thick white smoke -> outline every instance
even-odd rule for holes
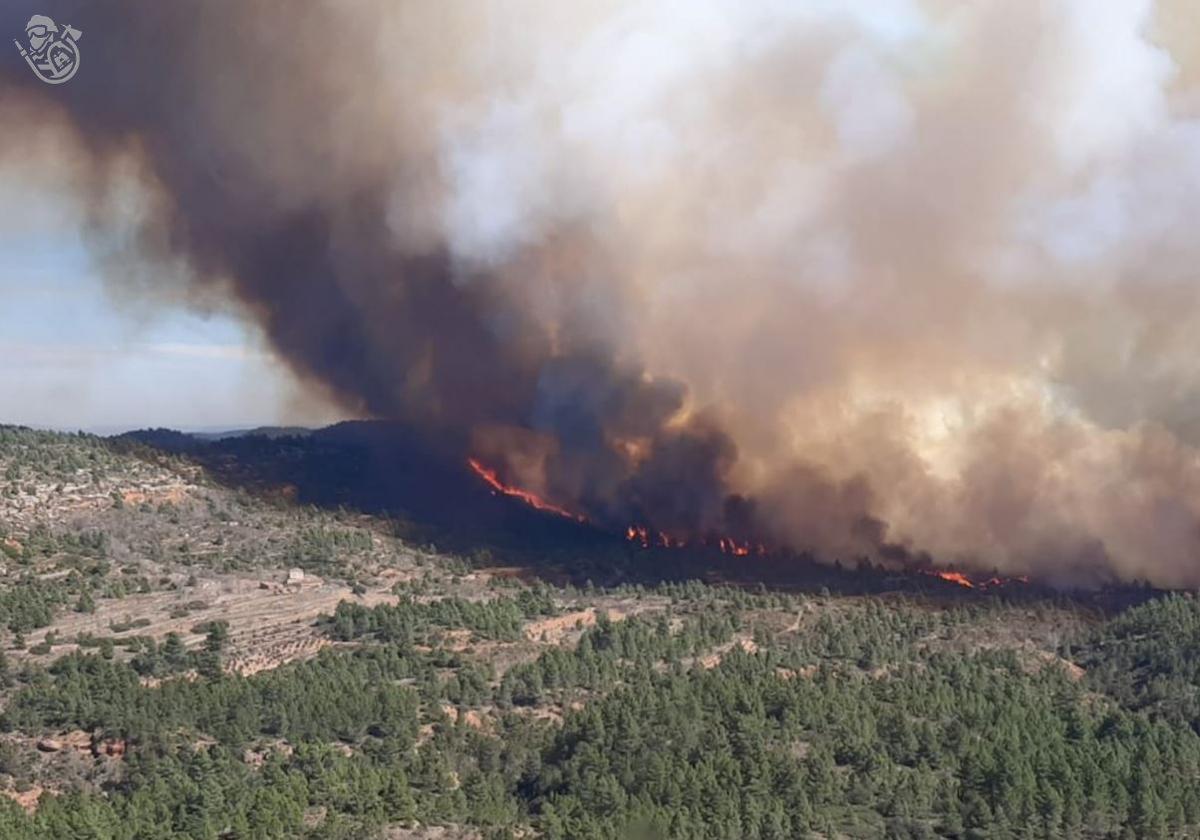
[[[693,405],[715,408],[740,449],[734,484],[760,498],[782,540],[845,554],[864,549],[852,523],[865,510],[886,524],[885,538],[959,562],[1072,577],[1144,576],[1166,584],[1200,584],[1200,371],[1196,359],[1200,152],[1192,55],[1174,54],[1162,32],[1174,11],[1149,0],[937,3],[607,3],[584,14],[513,14],[510,4],[493,5],[476,24],[490,35],[464,64],[470,94],[446,107],[436,129],[443,233],[459,259],[501,270],[514,294],[552,323],[588,323],[622,352],[691,385]],[[594,282],[595,293],[553,299],[556,289]],[[584,318],[555,304],[593,307]]]
[[[111,139],[134,136],[183,221],[162,236],[202,274],[226,274],[295,365],[379,415],[429,404],[434,418],[470,427],[474,445],[533,489],[592,510],[633,487],[661,501],[667,488],[688,500],[693,477],[754,498],[754,525],[770,541],[846,558],[905,548],[951,562],[1081,582],[1140,577],[1165,585],[1200,585],[1200,287],[1194,274],[1200,258],[1200,58],[1192,0],[837,0],[368,3],[297,6],[263,0],[176,15],[165,5],[120,54],[175,68],[147,98],[101,109],[83,98],[66,110]],[[455,290],[401,280],[394,263],[444,253]],[[686,521],[720,525],[714,500],[700,496]],[[159,54],[145,43],[163,31],[187,43]],[[675,466],[694,463],[692,447],[712,464],[693,473]],[[445,329],[414,313],[448,312]],[[467,329],[470,344],[448,341],[452,328]],[[177,118],[179,90],[191,103]]]

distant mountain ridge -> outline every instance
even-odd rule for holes
[[[271,439],[307,436],[317,431],[308,427],[294,426],[257,426],[259,427],[211,431],[196,431],[186,432],[164,427],[155,427],[132,430],[106,436],[115,439],[127,439],[136,440],[150,445],[161,446],[171,449],[186,448],[189,443],[197,441],[208,442],[255,436]]]

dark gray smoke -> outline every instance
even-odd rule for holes
[[[506,478],[612,528],[640,522],[679,536],[718,533],[840,557],[933,555],[940,561],[1083,581],[1141,577],[1166,585],[1200,585],[1200,377],[1194,361],[1200,318],[1193,223],[1200,206],[1200,64],[1191,45],[1163,35],[1185,0],[952,4],[914,0],[801,4],[695,2],[465,3],[100,0],[43,7],[7,2],[0,27],[17,38],[34,10],[84,31],[80,73],[59,88],[38,83],[13,50],[0,75],[8,164],[36,137],[53,138],[121,294],[235,298],[301,376],[334,394],[351,412],[404,420],[434,446],[498,466]]]
[[[719,527],[725,468],[734,458],[732,443],[717,429],[692,421],[667,429],[684,404],[683,386],[649,377],[636,364],[616,362],[612,348],[592,335],[562,331],[553,336],[482,269],[454,263],[443,241],[402,244],[388,220],[427,199],[418,185],[406,192],[405,175],[419,179],[428,149],[406,147],[404,135],[387,124],[407,112],[403,99],[383,105],[376,100],[384,71],[370,42],[384,9],[331,3],[205,2],[120,2],[60,4],[54,14],[91,35],[83,46],[88,69],[65,88],[44,88],[14,60],[5,67],[4,98],[38,117],[63,113],[82,149],[94,222],[103,230],[112,206],[103,175],[126,155],[135,155],[159,197],[125,260],[185,258],[191,282],[227,289],[261,322],[272,343],[302,374],[329,387],[353,410],[404,421],[428,434],[430,444],[469,453],[502,429],[556,444],[540,455],[543,492],[560,494],[609,525],[648,520],[684,533]],[[642,440],[645,448],[636,461],[613,450],[613,440]],[[25,12],[9,8],[1,20],[4,31],[21,32]],[[502,465],[508,452],[486,451]]]

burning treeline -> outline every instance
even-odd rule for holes
[[[1165,585],[1200,585],[1200,390],[1196,215],[1200,205],[1200,56],[1181,27],[1190,0],[769,3],[678,2],[328,3],[115,0],[57,5],[55,15],[87,33],[79,76],[58,89],[40,84],[16,58],[3,65],[6,165],[78,195],[119,288],[236,300],[295,369],[355,413],[400,419],[422,430],[430,443],[484,466],[496,481],[619,532],[633,524],[676,538],[715,533],[739,546],[784,545],[831,557],[932,555],[939,563],[1084,583],[1140,577]],[[3,31],[18,34],[32,10],[6,2]]]
[[[762,543],[740,542],[733,538],[714,534],[696,534],[677,536],[642,525],[628,525],[624,532],[625,540],[644,549],[686,550],[691,549],[714,550],[733,557],[754,557],[778,559],[776,550]],[[589,525],[588,517],[563,508],[520,487],[506,484],[498,477],[497,473],[474,458],[468,458],[467,464],[495,495],[512,498],[538,511]],[[919,560],[923,565],[905,564],[904,570],[937,578],[967,589],[988,589],[1030,583],[1030,577],[1022,575],[1014,578],[972,576],[958,570],[933,568],[928,565],[929,557],[911,558],[904,556],[905,560]]]

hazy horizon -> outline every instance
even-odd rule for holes
[[[20,159],[0,162],[0,313],[0,423],[60,430],[130,429],[161,426],[175,428],[237,428],[264,425],[319,425],[339,416],[321,407],[270,349],[259,328],[228,307],[207,310],[181,302],[134,298],[116,293],[96,258],[108,244],[101,238],[90,238],[71,195],[41,177],[32,177]]]

